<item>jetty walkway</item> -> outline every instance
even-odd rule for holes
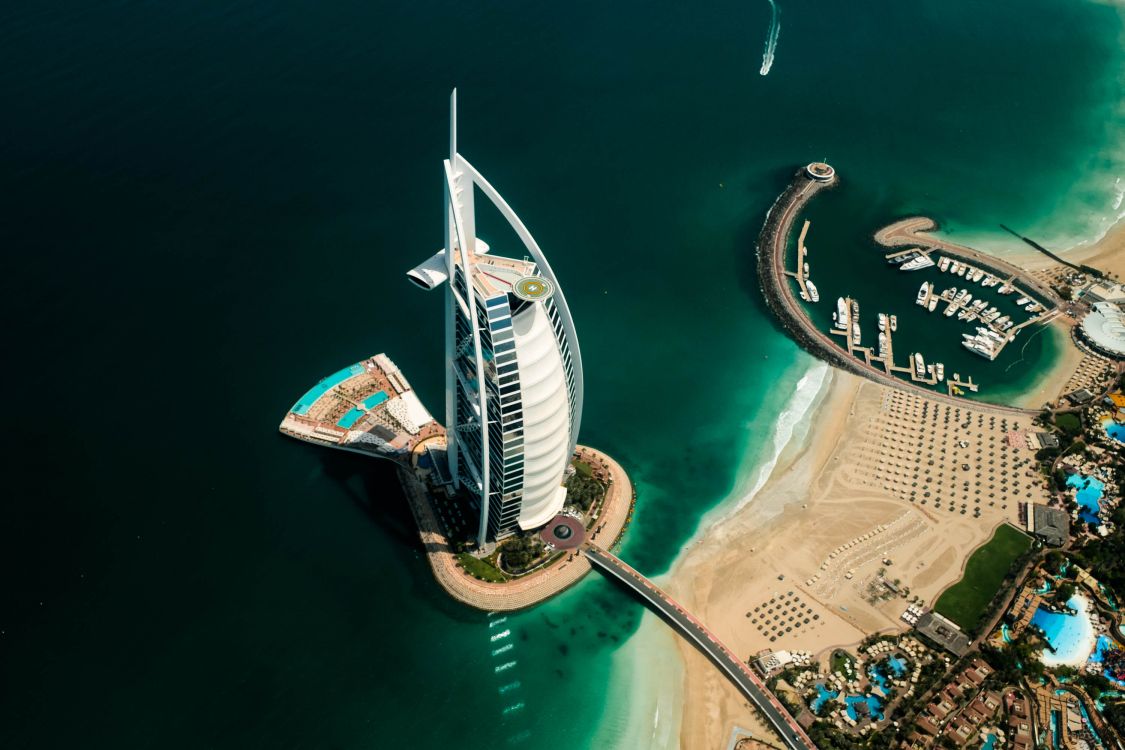
[[[587,542],[582,547],[585,556],[596,569],[623,584],[640,597],[646,605],[682,636],[693,642],[730,680],[735,686],[763,715],[780,736],[789,750],[816,750],[816,746],[798,723],[747,664],[743,661],[700,622],[655,584],[617,557],[594,544]]]
[[[1006,415],[1038,414],[1036,410],[965,400],[896,377],[850,354],[835,343],[828,332],[819,330],[804,311],[802,304],[794,295],[784,267],[786,250],[796,217],[819,191],[837,185],[838,177],[834,171],[830,179],[816,178],[805,168],[801,168],[769,211],[758,239],[756,249],[759,283],[766,302],[783,327],[802,348],[832,366],[888,386],[917,393],[931,399]],[[884,238],[898,243],[898,236]],[[1045,294],[1050,300],[1056,299],[1053,295]]]
[[[1049,286],[1022,269],[996,256],[985,254],[968,247],[944,240],[930,233],[938,228],[936,221],[926,217],[918,216],[899,220],[877,231],[874,236],[876,242],[886,247],[921,246],[926,253],[932,250],[940,250],[951,256],[968,261],[992,273],[1007,283],[1017,282],[1057,308],[1064,303]]]

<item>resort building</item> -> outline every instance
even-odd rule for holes
[[[1088,303],[1093,304],[1101,302],[1115,302],[1120,303],[1125,302],[1125,285],[1110,282],[1106,280],[1096,280],[1088,287],[1083,291],[1081,296],[1082,300]]]
[[[959,657],[964,655],[968,651],[972,640],[956,624],[934,611],[927,611],[918,618],[915,624],[915,629],[920,633],[941,647]]]
[[[1092,310],[1083,319],[1079,327],[1083,340],[1098,352],[1117,359],[1125,359],[1125,312],[1119,304],[1107,301],[1095,302]]]
[[[1058,508],[1053,508],[1043,504],[1035,503],[1028,506],[1026,513],[1026,530],[1042,539],[1047,546],[1058,547],[1063,545],[1068,541],[1070,533],[1070,518],[1066,511]]]
[[[557,279],[533,237],[515,213],[482,175],[457,150],[456,91],[451,98],[450,156],[444,163],[445,195],[445,247],[407,274],[420,287],[431,290],[445,283],[446,418],[448,467],[453,487],[467,497],[479,513],[478,544],[542,526],[561,510],[565,502],[564,474],[576,446],[582,411],[583,387],[581,359],[573,322]],[[478,191],[499,210],[520,240],[519,259],[496,255],[476,234],[475,198]]]

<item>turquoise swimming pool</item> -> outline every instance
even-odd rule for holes
[[[874,720],[883,720],[883,701],[875,695],[869,694],[867,695],[849,695],[845,699],[847,715],[856,722],[865,717],[869,717]],[[865,706],[865,708],[858,708],[861,706]]]
[[[816,686],[818,693],[817,697],[811,702],[810,707],[814,714],[819,712],[819,711],[827,701],[834,699],[838,696],[838,692],[828,690],[823,683],[817,683]]]
[[[365,409],[370,409],[388,400],[388,394],[384,391],[380,391],[364,400],[363,405]]]
[[[366,412],[363,410],[356,408],[352,408],[337,422],[337,426],[347,429],[350,429]]]
[[[297,403],[292,407],[291,412],[298,415],[304,416],[318,399],[331,389],[349,378],[363,373],[365,369],[362,364],[354,364],[335,373],[323,379],[305,393]]]
[[[1095,643],[1093,628],[1086,613],[1087,607],[1085,601],[1076,595],[1067,602],[1067,606],[1079,614],[1060,613],[1052,612],[1041,605],[1034,614],[1030,624],[1043,631],[1052,650],[1044,650],[1042,654],[1043,664],[1050,666],[1064,664],[1077,667],[1082,665],[1093,650]]]
[[[1100,523],[1100,519],[1097,515],[1100,509],[1100,500],[1104,491],[1104,483],[1095,477],[1089,477],[1076,473],[1070,475],[1067,480],[1067,485],[1077,489],[1076,500],[1080,508],[1080,516],[1083,521],[1090,523]]]
[[[1125,443],[1125,425],[1124,425],[1113,420],[1106,420],[1103,424],[1106,431],[1107,435],[1117,441]]]

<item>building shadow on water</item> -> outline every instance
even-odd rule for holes
[[[487,614],[456,602],[436,583],[426,555],[427,550],[419,535],[417,526],[398,477],[396,464],[388,460],[340,451],[326,450],[306,444],[305,447],[316,452],[325,475],[334,481],[348,498],[385,537],[372,537],[371,544],[385,544],[384,539],[393,543],[397,552],[410,560],[403,565],[410,577],[411,590],[448,616],[459,621],[477,623],[487,620]]]

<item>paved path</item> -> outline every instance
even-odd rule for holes
[[[643,599],[645,603],[681,635],[694,643],[762,713],[790,750],[816,750],[816,746],[796,721],[754,672],[699,621],[677,603],[666,593],[642,575],[615,556],[591,543],[585,543],[582,548],[587,559],[602,572],[626,585]]]

